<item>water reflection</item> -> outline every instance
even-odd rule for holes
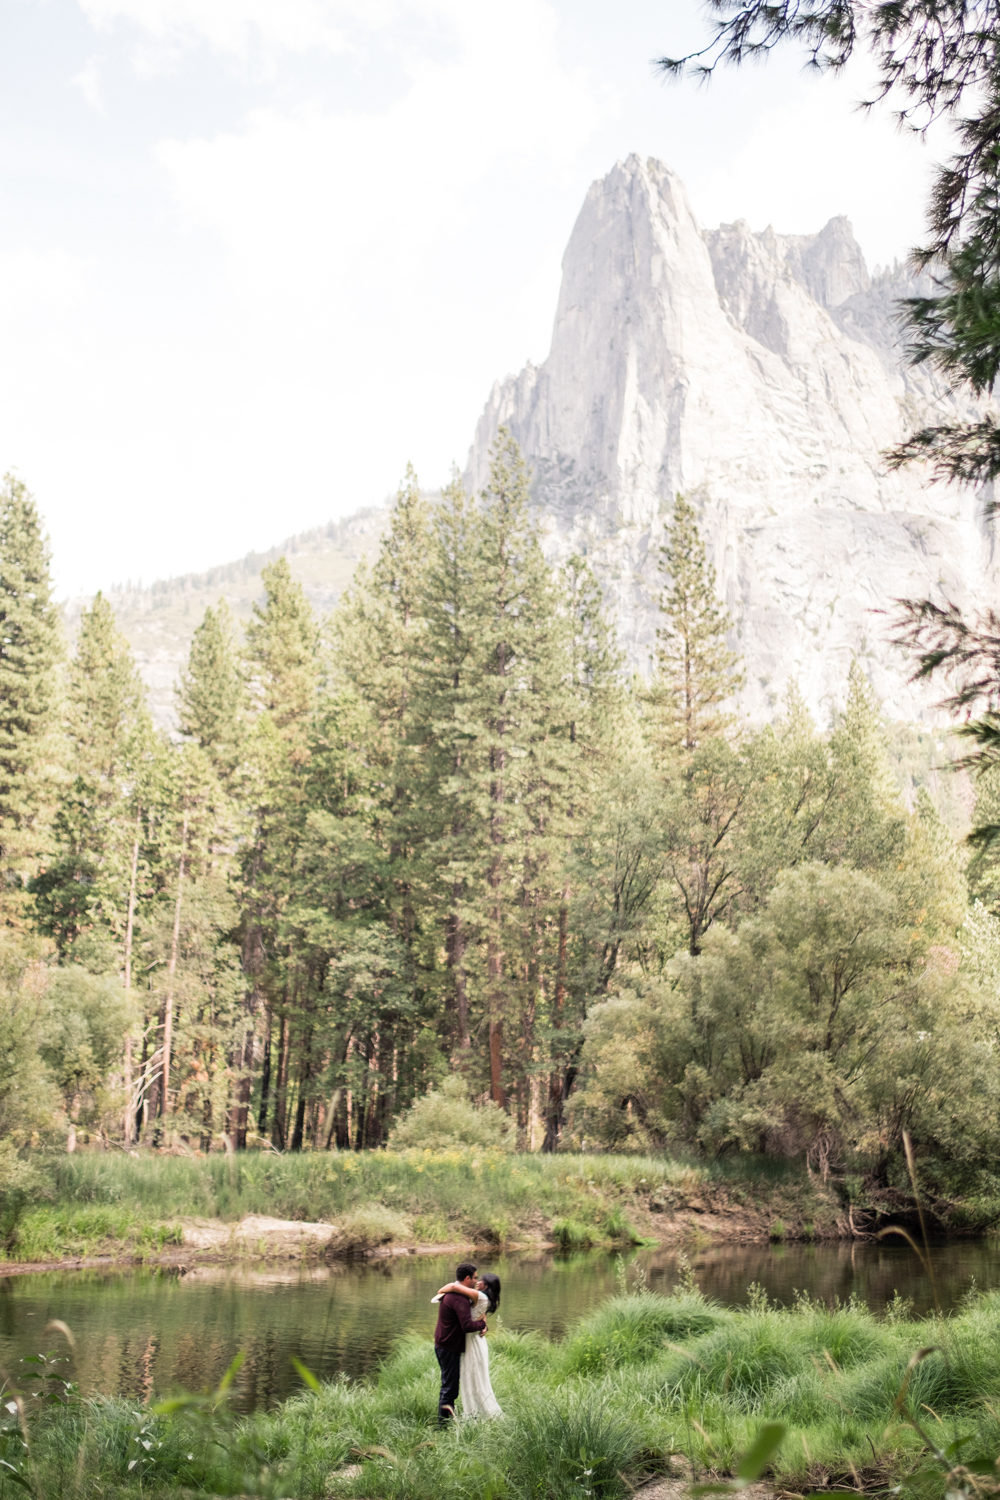
[[[0,1368],[16,1378],[23,1355],[57,1349],[59,1337],[42,1331],[51,1318],[62,1318],[73,1330],[79,1346],[78,1376],[85,1391],[126,1394],[142,1402],[178,1386],[199,1390],[219,1381],[238,1349],[246,1353],[239,1379],[238,1403],[243,1410],[272,1405],[299,1387],[290,1359],[295,1354],[322,1379],[344,1372],[356,1378],[372,1373],[401,1332],[414,1331],[430,1339],[433,1327],[432,1292],[455,1271],[452,1260],[408,1257],[363,1264],[343,1264],[300,1271],[296,1268],[228,1271],[217,1267],[196,1268],[184,1275],[166,1270],[54,1273],[0,1280]],[[712,1247],[690,1254],[692,1268],[704,1293],[726,1304],[743,1303],[750,1283],[760,1284],[774,1300],[789,1303],[800,1290],[827,1303],[855,1296],[880,1312],[898,1289],[922,1313],[932,1306],[931,1290],[921,1266],[908,1246],[894,1243]],[[502,1313],[505,1324],[560,1339],[573,1322],[615,1290],[615,1257],[590,1253],[564,1259],[545,1254],[502,1257],[488,1263],[504,1280]],[[1000,1241],[990,1240],[934,1246],[932,1254],[943,1305],[952,1307],[973,1282],[981,1288],[1000,1286]],[[652,1290],[670,1291],[680,1275],[676,1251],[650,1250],[629,1258],[630,1269],[641,1264]]]

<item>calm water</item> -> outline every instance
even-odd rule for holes
[[[179,1387],[202,1389],[217,1381],[240,1348],[247,1354],[239,1378],[238,1403],[243,1410],[274,1404],[299,1386],[290,1361],[294,1354],[323,1379],[343,1371],[357,1378],[373,1371],[402,1331],[432,1335],[434,1312],[428,1299],[454,1272],[453,1261],[407,1257],[373,1263],[341,1264],[314,1270],[227,1271],[200,1267],[183,1275],[168,1271],[54,1273],[0,1279],[0,1371],[18,1380],[23,1355],[61,1350],[59,1335],[43,1330],[56,1317],[71,1326],[78,1344],[77,1374],[84,1392],[123,1393],[142,1399]],[[913,1252],[904,1245],[717,1246],[691,1256],[702,1292],[727,1304],[741,1304],[752,1281],[761,1284],[773,1299],[790,1303],[797,1289],[828,1302],[854,1294],[880,1312],[897,1288],[923,1312],[933,1304],[930,1288]],[[501,1312],[505,1325],[561,1338],[572,1322],[615,1291],[614,1258],[595,1252],[564,1259],[549,1254],[481,1260],[481,1269],[496,1269],[504,1284]],[[940,1245],[931,1250],[942,1303],[951,1307],[973,1282],[981,1288],[1000,1287],[1000,1239]],[[630,1258],[629,1267],[642,1264],[652,1290],[669,1291],[677,1280],[677,1255],[653,1249]]]

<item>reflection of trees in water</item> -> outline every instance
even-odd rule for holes
[[[934,1302],[931,1286],[913,1251],[902,1243],[841,1243],[813,1245],[714,1247],[691,1256],[695,1276],[704,1294],[726,1304],[740,1304],[746,1300],[746,1289],[752,1282],[761,1285],[772,1300],[791,1305],[799,1291],[825,1303],[845,1302],[853,1295],[879,1314],[897,1291],[914,1301],[914,1311],[919,1314],[932,1310]],[[930,1247],[943,1307],[951,1307],[967,1291],[973,1277],[981,1288],[1000,1285],[1000,1246],[994,1240],[958,1242]],[[677,1279],[675,1256],[655,1253],[646,1267],[651,1290],[668,1293]]]
[[[239,1348],[246,1350],[235,1399],[242,1410],[273,1405],[300,1387],[290,1359],[294,1354],[323,1379],[343,1371],[356,1378],[372,1375],[400,1333],[413,1331],[431,1340],[435,1312],[428,1299],[454,1273],[454,1261],[413,1257],[369,1264],[312,1269],[295,1279],[272,1270],[237,1274],[197,1271],[182,1279],[149,1272],[12,1277],[0,1289],[0,1362],[9,1368],[37,1349],[38,1334],[50,1318],[62,1317],[77,1335],[79,1377],[83,1390],[126,1394],[142,1402],[180,1386],[200,1391],[217,1383]],[[825,1302],[856,1295],[879,1312],[897,1291],[914,1299],[918,1311],[929,1309],[933,1298],[915,1255],[904,1245],[824,1244],[813,1245],[715,1247],[689,1253],[702,1292],[724,1303],[743,1303],[750,1282],[759,1283],[773,1299],[789,1304],[800,1289]],[[548,1254],[481,1258],[480,1269],[495,1269],[504,1281],[503,1324],[561,1338],[570,1324],[615,1290],[615,1257],[589,1252],[561,1258]],[[953,1306],[974,1277],[981,1288],[1000,1285],[1000,1245],[991,1240],[932,1247],[943,1303]],[[679,1278],[676,1251],[646,1250],[631,1258],[643,1264],[651,1290],[668,1293]]]

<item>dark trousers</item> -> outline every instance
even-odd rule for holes
[[[452,1415],[443,1409],[447,1406],[454,1408],[459,1392],[461,1347],[456,1344],[435,1345],[435,1352],[441,1371],[438,1420],[443,1424]]]

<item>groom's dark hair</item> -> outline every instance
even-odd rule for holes
[[[477,1270],[476,1264],[468,1262],[463,1262],[457,1268],[455,1281],[462,1281],[469,1276],[475,1274]]]

